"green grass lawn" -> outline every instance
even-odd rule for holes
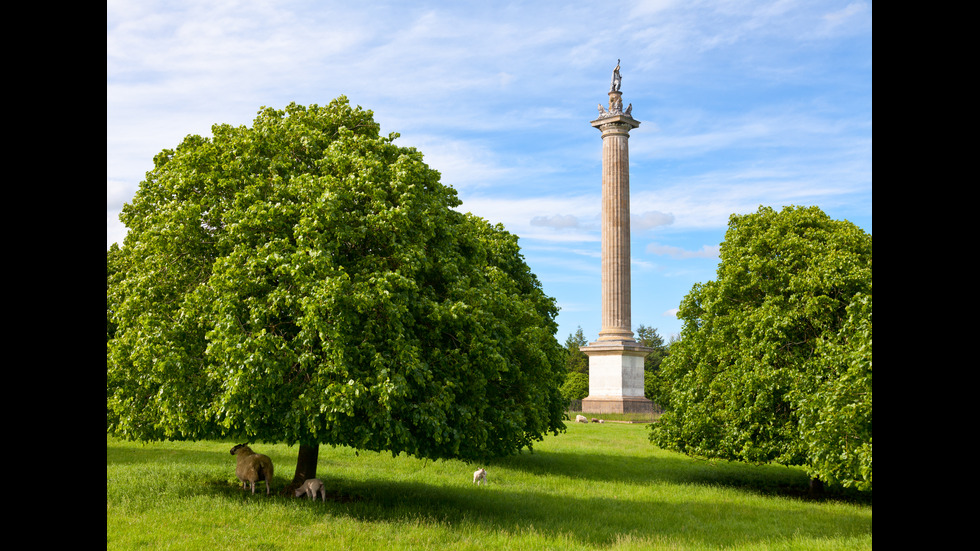
[[[107,437],[107,548],[112,549],[619,549],[870,549],[872,545],[872,509],[870,497],[850,494],[819,501],[804,499],[808,479],[800,469],[697,460],[661,450],[648,442],[648,427],[640,424],[569,424],[567,433],[541,441],[532,452],[495,461],[487,466],[489,485],[474,487],[471,474],[478,466],[458,461],[431,461],[321,446],[318,473],[332,497],[326,504],[277,495],[266,497],[262,483],[254,496],[242,490],[234,475],[233,442],[157,443],[144,446]],[[257,443],[251,447],[272,457],[277,469],[273,489],[282,489],[292,477],[297,448]]]

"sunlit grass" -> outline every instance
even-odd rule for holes
[[[872,548],[871,500],[805,500],[806,474],[793,468],[700,461],[663,451],[648,443],[645,424],[569,424],[567,433],[541,441],[531,452],[487,464],[489,483],[478,488],[471,483],[475,465],[457,461],[434,461],[322,446],[318,471],[333,498],[326,503],[243,492],[234,476],[234,459],[229,453],[233,442],[157,443],[145,446],[107,438],[107,548],[248,549],[627,549],[650,548],[679,549],[839,549]],[[277,467],[274,489],[282,489],[292,475],[297,449],[256,443],[253,448],[271,456]]]

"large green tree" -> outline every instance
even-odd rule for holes
[[[652,430],[651,439],[662,446],[698,456],[805,466],[814,480],[872,489],[872,393],[871,356],[872,236],[849,222],[833,220],[817,208],[788,207],[779,212],[763,206],[757,213],[731,216],[715,281],[696,285],[681,303],[682,334],[661,366],[658,403],[666,412]]]
[[[214,125],[212,138],[190,135],[174,150],[163,150],[120,217],[129,230],[123,247],[108,253],[107,431],[133,440],[230,438],[299,444],[296,480],[313,475],[320,443],[434,458],[483,460],[529,448],[546,433],[562,431],[563,402],[559,393],[564,371],[562,347],[555,339],[557,308],[523,260],[515,235],[472,215],[455,211],[461,202],[414,149],[394,145],[396,134],[382,137],[370,111],[351,107],[343,96],[325,106],[289,105],[285,110],[261,109],[251,127]]]

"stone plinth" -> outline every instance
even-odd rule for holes
[[[589,395],[582,402],[582,411],[590,413],[653,413],[653,403],[644,397],[644,359],[653,349],[631,342],[614,343],[598,341],[580,349],[589,357]]]

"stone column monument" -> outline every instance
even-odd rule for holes
[[[630,221],[628,140],[630,131],[641,124],[631,116],[632,104],[624,110],[622,102],[620,66],[618,62],[613,74],[608,109],[599,104],[599,117],[591,122],[592,126],[600,130],[603,143],[602,174],[602,325],[597,341],[580,348],[589,358],[589,396],[582,401],[583,412],[598,413],[618,413],[653,412],[653,403],[644,397],[644,358],[653,350],[636,342],[631,327]]]

